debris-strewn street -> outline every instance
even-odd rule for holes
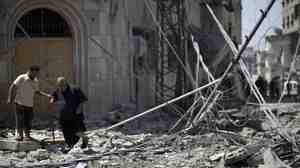
[[[101,129],[88,131],[89,143],[88,148],[84,149],[79,148],[81,141],[70,151],[64,151],[65,146],[60,131],[55,130],[55,142],[53,142],[52,132],[44,130],[34,130],[32,136],[36,139],[41,140],[43,148],[38,150],[23,152],[0,151],[1,153],[0,165],[3,167],[86,167],[122,167],[126,168],[155,167],[159,168],[168,167],[180,167],[184,168],[203,167],[203,168],[210,167],[249,167],[272,168],[281,165],[284,167],[292,167],[296,168],[300,166],[298,162],[300,157],[298,150],[300,123],[300,117],[295,109],[287,108],[282,108],[280,116],[281,121],[285,124],[288,131],[291,135],[295,135],[295,144],[290,143],[278,135],[275,130],[270,130],[269,121],[262,117],[258,119],[262,122],[256,122],[250,118],[243,120],[245,126],[236,124],[242,120],[224,120],[216,122],[218,129],[211,130],[203,123],[203,129],[196,135],[188,135],[183,133],[167,135],[149,134],[144,134],[128,135],[115,131],[105,132]],[[3,130],[1,133],[2,139],[12,138],[14,133],[10,130]]]
[[[0,0],[0,167],[11,168],[192,168],[300,168],[300,67],[299,55],[300,43],[300,1],[286,0],[263,0],[255,1],[233,0],[55,0]],[[280,15],[282,23],[273,23],[272,19],[278,21]]]

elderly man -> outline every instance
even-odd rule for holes
[[[37,94],[51,98],[52,96],[39,90],[39,82],[37,78],[39,74],[40,68],[38,68],[40,67],[35,65],[30,67],[27,73],[19,75],[16,79],[11,85],[9,89],[8,98],[7,103],[10,104],[14,102],[16,105],[15,117],[16,119],[16,126],[18,134],[16,140],[21,141],[23,140],[23,131],[25,134],[25,140],[31,140],[30,133],[33,116],[34,94],[37,93]]]
[[[80,104],[88,100],[79,87],[70,86],[64,77],[59,77],[57,80],[57,87],[56,91],[52,94],[53,98],[50,101],[51,105],[52,103],[56,109],[60,114],[59,120],[65,140],[68,146],[71,148],[78,142],[81,137],[83,142],[80,148],[85,148],[88,143],[88,139],[84,133],[86,129],[83,121],[84,119],[83,113],[79,109]]]

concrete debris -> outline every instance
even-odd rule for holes
[[[64,144],[49,144],[43,149],[34,150],[29,152],[24,152],[2,151],[0,161],[0,167],[61,167],[84,168],[104,166],[109,167],[196,167],[222,167],[222,163],[224,167],[245,166],[257,167],[265,164],[264,154],[267,148],[270,150],[281,160],[289,157],[282,157],[293,151],[286,147],[290,144],[276,142],[253,129],[247,128],[235,135],[251,138],[254,140],[247,140],[248,145],[239,145],[231,143],[226,139],[222,133],[207,133],[200,135],[158,135],[150,134],[126,135],[119,132],[105,132],[98,130],[89,131],[88,135],[91,139],[88,148],[84,150],[80,148],[80,142],[72,149],[67,153],[63,153]],[[47,135],[38,131],[33,131],[33,136],[40,137]]]
[[[75,168],[87,168],[88,165],[86,163],[80,162],[80,164],[79,162]]]
[[[254,129],[246,127],[244,127],[241,132],[240,131],[241,136],[246,137],[253,137],[255,135],[256,131]]]
[[[38,161],[47,160],[50,156],[50,155],[47,150],[43,149],[37,149],[39,150],[29,152],[28,155],[28,157],[30,157]]]
[[[264,154],[264,162],[265,162],[264,164],[259,166],[259,168],[291,168],[291,167],[280,160],[277,155],[273,152],[272,151],[271,149],[267,149]]]
[[[24,141],[20,142],[13,140],[15,139],[9,138],[1,138],[0,141],[0,150],[4,150],[19,151],[27,151],[36,150],[40,148],[41,147],[39,143],[35,141]]]
[[[150,134],[132,135],[127,135],[117,132],[110,132],[103,135],[101,130],[89,131],[89,135],[91,139],[88,149],[82,150],[76,146],[66,154],[58,151],[48,150],[54,147],[53,144],[49,147],[45,149],[40,149],[28,152],[20,152],[4,151],[2,156],[11,162],[0,163],[3,165],[10,165],[6,167],[24,165],[21,167],[40,167],[44,166],[53,167],[65,166],[80,167],[96,167],[100,165],[110,167],[110,166],[121,167],[189,167],[198,165],[210,167],[215,165],[208,159],[216,149],[220,150],[225,145],[225,141],[219,135],[212,133],[204,135],[189,136],[155,135]],[[33,136],[37,135],[37,133],[33,131]],[[218,147],[217,144],[223,144]],[[212,144],[213,141],[217,142]]]
[[[247,123],[238,129],[225,129],[229,127],[210,127],[205,121],[199,125],[203,128],[196,134],[190,135],[182,133],[168,135],[164,134],[154,134],[146,133],[130,135],[121,132],[109,131],[98,129],[88,131],[87,135],[90,139],[87,149],[80,149],[82,139],[73,148],[69,150],[64,143],[62,133],[56,129],[55,134],[55,141],[51,138],[52,134],[51,130],[33,130],[32,136],[42,142],[40,148],[23,151],[21,150],[4,150],[0,151],[0,167],[58,167],[79,168],[102,167],[134,167],[138,168],[143,167],[180,167],[184,168],[197,167],[218,167],[222,168],[249,167],[255,167],[268,168],[277,165],[284,167],[298,168],[300,164],[300,156],[298,150],[300,142],[300,137],[296,128],[300,128],[298,124],[299,116],[294,113],[286,113],[280,117],[280,121],[286,124],[289,131],[295,135],[296,144],[291,143],[281,136],[274,129],[261,129],[257,127],[247,127],[257,122],[255,120],[244,118]],[[229,119],[224,117],[221,121],[231,123],[240,120],[241,116],[233,115]],[[13,131],[8,129],[7,138],[1,138],[2,146],[5,141],[11,142],[13,136]],[[217,124],[221,120],[212,120],[210,124]],[[267,126],[267,120],[262,117],[260,118]]]

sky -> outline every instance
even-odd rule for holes
[[[242,0],[242,33],[243,37],[250,34],[251,30],[252,30],[259,19],[261,15],[259,10],[261,9],[265,9],[270,2],[272,0]],[[282,22],[281,13],[281,0],[276,0],[276,1],[270,12],[265,20],[252,40],[251,39],[250,45],[257,49],[265,49],[266,45],[265,40],[261,40],[265,33],[267,32],[267,34],[272,34],[272,29],[273,27],[277,27],[281,28],[281,20]]]

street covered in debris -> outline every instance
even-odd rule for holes
[[[29,168],[33,167],[50,168],[104,168],[108,167],[123,168],[174,168],[239,168],[243,167],[248,168],[256,167],[261,168],[300,168],[300,109],[298,84],[294,77],[300,42],[299,38],[288,69],[286,78],[281,89],[278,85],[278,76],[273,77],[270,87],[262,75],[254,81],[245,61],[244,53],[260,27],[266,19],[276,0],[270,0],[267,6],[262,10],[259,18],[245,41],[238,46],[228,30],[224,27],[213,8],[214,2],[201,1],[200,5],[207,13],[219,34],[215,41],[220,37],[224,43],[223,49],[217,51],[210,49],[216,46],[204,46],[201,42],[203,34],[197,34],[198,29],[192,26],[188,27],[188,35],[183,33],[185,28],[184,24],[176,27],[176,31],[167,29],[170,23],[165,23],[163,16],[179,21],[185,15],[177,11],[175,18],[165,11],[164,5],[170,5],[171,11],[174,4],[166,2],[156,2],[160,18],[156,16],[148,0],[143,0],[144,6],[158,31],[159,37],[159,63],[158,73],[156,77],[157,85],[155,96],[159,95],[159,101],[149,108],[141,108],[138,103],[140,96],[136,97],[135,108],[119,105],[108,113],[101,116],[102,122],[86,121],[88,142],[87,147],[82,147],[83,140],[82,135],[74,147],[68,148],[65,142],[66,137],[60,129],[58,122],[49,120],[49,124],[40,128],[35,127],[31,132],[32,139],[16,141],[17,130],[10,128],[0,128],[0,167]],[[124,64],[94,37],[89,36],[88,40],[98,49],[102,50],[121,70]],[[224,2],[221,7],[232,13],[232,4]],[[26,32],[22,25],[17,26],[29,40],[31,33]],[[191,55],[181,52],[178,48],[185,48],[193,51]],[[171,55],[178,62],[172,66],[169,60],[165,60]],[[186,44],[180,42],[184,35],[188,39]],[[205,55],[204,49],[211,51],[213,56]],[[143,66],[143,60],[137,60],[136,66]],[[176,9],[180,10],[183,3],[178,2]],[[134,33],[146,35],[136,28]],[[131,78],[141,79],[139,75],[134,74]],[[119,10],[112,5],[110,9]],[[101,78],[101,74],[96,74],[97,78]],[[118,14],[110,14],[112,18]],[[139,95],[137,87],[135,95]],[[52,100],[55,96],[48,95]],[[280,57],[285,54],[281,51]]]
[[[260,114],[260,108],[244,109],[241,111],[234,111],[236,118],[250,111],[252,115],[247,118],[233,119],[224,118],[219,120],[212,120],[210,124],[214,123],[214,126],[204,122],[196,135],[189,135],[184,133],[170,134],[156,134],[147,133],[143,134],[127,135],[117,131],[112,131],[106,132],[102,129],[96,129],[88,131],[88,137],[90,138],[89,147],[83,150],[79,146],[80,142],[71,150],[67,153],[63,153],[64,144],[61,132],[56,129],[54,139],[51,131],[43,130],[34,130],[31,136],[44,142],[39,150],[27,151],[1,151],[0,166],[5,167],[110,167],[185,167],[254,167],[270,168],[280,165],[284,167],[299,167],[299,156],[298,147],[299,143],[300,117],[297,110],[298,105],[293,108],[281,107],[280,119],[291,135],[294,135],[295,144],[288,141],[279,135],[276,130],[270,128],[270,122]],[[1,133],[2,139],[13,138],[13,130],[3,130]],[[123,130],[129,129],[124,126]],[[230,111],[223,111],[224,114]]]

